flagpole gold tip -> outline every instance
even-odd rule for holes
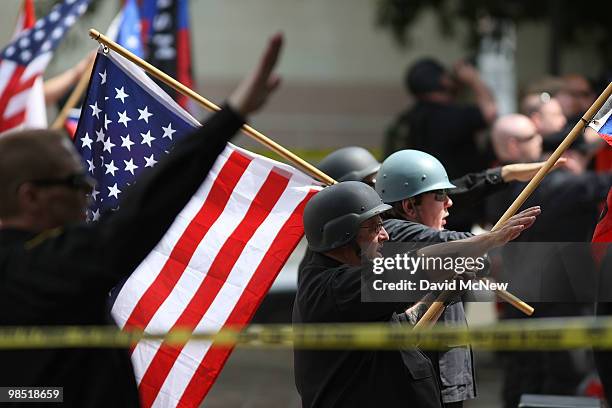
[[[92,39],[97,40],[100,38],[100,32],[92,28],[92,29],[89,30],[89,34]]]

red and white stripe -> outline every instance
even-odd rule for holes
[[[206,180],[175,221],[166,235],[156,248],[128,279],[116,299],[112,312],[120,327],[136,327],[152,332],[162,332],[179,327],[197,331],[216,331],[228,324],[247,324],[280,270],[303,235],[302,214],[304,206],[317,189],[312,187],[316,182],[293,168],[233,146],[228,145],[213,167]],[[138,343],[131,353],[143,407],[187,407],[198,406],[212,385],[232,349],[211,347],[210,343],[193,341],[179,347],[147,341]]]
[[[22,128],[43,128],[47,126],[47,122],[42,75],[52,56],[52,52],[46,52],[37,57],[26,67],[21,66],[13,61],[5,60],[0,60],[0,132]],[[34,8],[32,0],[24,0],[22,10],[19,16],[13,38],[17,38],[22,32],[34,26],[35,22]]]

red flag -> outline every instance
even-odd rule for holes
[[[593,236],[592,242],[612,242],[612,216],[608,209],[612,207],[612,187],[608,194],[606,202]]]

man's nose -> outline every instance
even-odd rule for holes
[[[452,206],[453,204],[453,202],[451,198],[449,197],[451,196],[447,196],[447,198],[445,202],[445,208],[448,208]]]
[[[389,240],[389,236],[387,232],[384,227],[380,229],[379,236],[379,242],[384,242]]]

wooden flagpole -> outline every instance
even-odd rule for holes
[[[495,225],[491,231],[497,231],[506,221],[513,216],[529,197],[552,168],[556,162],[575,140],[586,126],[612,94],[612,83],[610,83],[603,92],[591,106],[569,133],[545,163],[510,206]],[[444,306],[442,299],[443,292],[438,299],[431,305],[427,311],[415,326],[415,329],[431,327],[437,321],[437,317]],[[512,304],[520,310],[529,315],[533,314],[534,309],[530,306],[505,290],[496,290],[496,294],[501,298]]]
[[[194,91],[150,64],[138,57],[94,29],[90,29],[89,33],[90,37],[134,63],[146,71],[151,75],[158,79],[182,94],[195,100],[202,106],[210,111],[219,111],[220,107],[200,95]],[[307,173],[328,185],[336,184],[336,181],[312,165],[269,138],[249,125],[245,124],[242,128],[242,132],[270,149],[288,161],[294,164]]]
[[[189,88],[177,81],[150,64],[134,55],[125,49],[94,29],[90,29],[90,36],[105,46],[121,55],[142,68],[152,75],[184,95],[193,98],[204,107],[211,111],[218,111],[220,108],[216,105]],[[244,133],[261,143],[289,161],[293,163],[311,175],[329,185],[335,184],[335,180],[325,174],[316,168],[256,130],[248,125],[244,125],[242,129]],[[508,293],[507,294],[507,300],[519,308],[525,308],[521,305],[526,304],[519,299]],[[440,309],[435,313],[440,313]],[[436,302],[432,303],[435,307]]]
[[[53,129],[61,129],[63,126],[65,121],[68,116],[71,109],[75,107],[81,97],[85,93],[94,65],[93,61],[89,66],[83,73],[74,89],[53,123],[50,128]]]

